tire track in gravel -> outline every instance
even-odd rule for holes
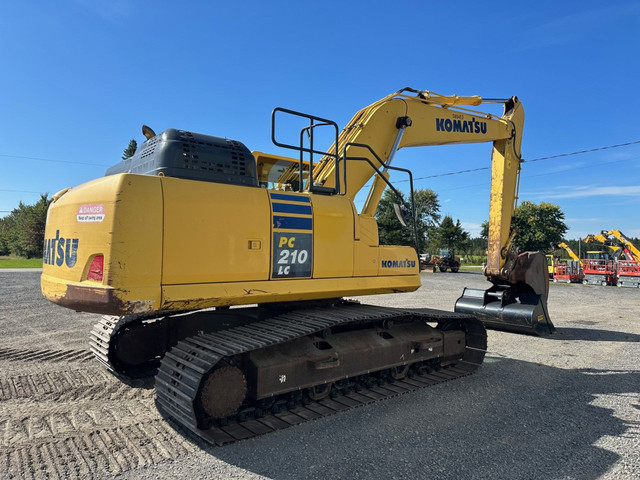
[[[0,447],[18,446],[35,441],[63,436],[77,436],[116,426],[121,428],[141,422],[156,421],[162,419],[154,406],[152,399],[139,399],[126,402],[116,401],[105,402],[101,401],[74,402],[61,404],[57,402],[28,402],[16,401],[1,410],[2,414],[0,421]]]
[[[74,361],[81,362],[85,362],[89,361],[93,358],[93,354],[89,351],[85,349],[79,350],[56,350],[46,349],[42,350],[26,349],[6,349],[0,349],[0,360],[19,361],[29,361],[38,360],[50,362]]]
[[[163,420],[152,420],[134,423],[125,427],[115,426],[77,435],[70,435],[65,438],[53,437],[42,440],[35,440],[26,444],[0,448],[0,471],[5,472],[9,478],[25,478],[32,479],[55,478],[84,479],[99,472],[105,476],[116,475],[132,469],[148,466],[166,460],[172,460],[195,451],[197,447],[181,437]]]
[[[17,399],[44,400],[72,401],[81,399],[88,400],[130,399],[142,396],[153,396],[153,390],[132,388],[116,379],[111,373],[101,368],[87,368],[85,369],[67,369],[59,371],[31,373],[0,377],[0,402]]]
[[[0,377],[0,470],[2,478],[88,478],[99,472],[107,477],[192,453],[197,447],[179,434],[161,417],[154,405],[154,389],[136,388],[123,384],[110,373],[101,368],[67,369]]]

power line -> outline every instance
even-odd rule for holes
[[[469,173],[479,171],[489,170],[492,167],[478,167],[478,168],[462,170],[433,175],[420,177],[415,177],[413,181],[418,180],[434,178],[456,175],[465,173]],[[402,181],[407,181],[406,179]]]
[[[522,160],[527,163],[530,163],[538,161],[551,159],[570,156],[599,151],[616,148],[633,145],[636,144],[640,144],[640,140],[630,142],[613,145],[584,150],[568,153],[559,154],[545,157],[541,157],[530,160]]]
[[[29,193],[40,194],[43,192],[31,191],[20,190],[4,189],[0,189],[0,191],[4,192],[21,193]]]
[[[529,163],[540,161],[589,153],[628,146],[638,144],[640,144],[640,140],[624,143],[565,153],[543,157],[540,157],[529,160],[522,159],[522,162]],[[83,165],[105,167],[110,165],[86,162],[82,162],[43,158],[39,157],[23,156],[4,154],[0,154],[1,157],[50,162]],[[474,172],[479,171],[489,170],[491,167],[477,167],[479,168],[461,170],[414,178],[416,180],[428,179]],[[27,193],[38,193],[36,192],[24,192]]]
[[[453,187],[442,189],[438,189],[438,192],[442,192],[454,190],[465,189],[475,187],[479,187],[486,186],[486,183],[477,183],[479,184],[460,185]],[[554,175],[565,172],[569,172],[574,170],[574,168],[571,167],[551,172],[546,172],[535,174],[525,176],[528,179],[532,177],[537,177],[541,176]],[[604,162],[599,163],[599,166],[608,165],[625,162],[631,160],[636,160],[640,158],[640,157],[633,157],[627,159],[615,160]]]
[[[539,173],[537,174],[527,175],[527,178],[536,177],[540,176],[553,175],[559,173],[571,171],[576,170],[572,167],[568,167],[561,170],[555,170],[557,171]],[[635,157],[625,159],[613,160],[599,163],[598,166],[608,165],[625,162],[627,161],[640,159],[640,155]]]
[[[93,166],[108,167],[108,165],[85,162],[69,161],[64,160],[50,159],[35,157],[24,156],[20,156],[4,154],[0,154],[0,157],[4,157],[21,159],[41,161],[59,163],[73,164]]]
[[[640,140],[635,141],[618,144],[578,151],[536,158],[529,160],[522,159],[522,163],[531,163],[539,161],[571,156],[611,149],[623,147],[638,144],[640,144]],[[490,165],[485,167],[480,167],[472,169],[461,170],[439,174],[420,177],[415,177],[414,180],[418,180],[443,177],[448,176],[479,171],[490,170]]]

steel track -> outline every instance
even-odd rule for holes
[[[112,362],[110,356],[110,346],[119,329],[128,322],[125,317],[109,316],[103,316],[98,323],[95,324],[89,335],[89,343],[90,349],[94,356],[109,370],[115,373],[120,373]]]
[[[151,377],[156,373],[159,361],[148,357],[147,362],[137,365],[128,365],[119,360],[115,353],[118,348],[120,339],[128,330],[141,326],[145,320],[163,320],[164,317],[151,318],[141,315],[139,316],[102,316],[99,322],[94,325],[89,335],[89,342],[90,350],[96,359],[121,380],[127,383]],[[149,341],[158,340],[149,337]]]
[[[355,304],[345,304],[330,308],[318,308],[296,311],[252,324],[208,334],[204,333],[181,341],[163,357],[156,379],[156,402],[159,410],[172,420],[207,441],[218,445],[222,445],[249,438],[336,413],[345,410],[471,374],[477,370],[483,360],[486,350],[486,331],[479,321],[468,315],[427,309],[405,310]],[[201,382],[218,361],[258,349],[280,344],[298,338],[350,323],[365,322],[370,323],[392,321],[396,319],[437,322],[442,329],[452,329],[461,323],[466,333],[466,345],[463,357],[454,366],[435,372],[423,373],[389,383],[385,383],[363,389],[358,392],[343,392],[337,397],[291,405],[285,412],[261,415],[248,419],[236,419],[225,425],[218,425],[208,428],[198,423],[198,415],[195,405]]]

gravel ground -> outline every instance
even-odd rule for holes
[[[225,447],[213,447],[174,429],[156,412],[152,389],[124,386],[97,364],[87,352],[87,334],[99,316],[69,311],[44,301],[39,292],[39,272],[0,271],[0,476],[15,478],[225,478],[323,479],[330,478],[414,478],[447,479],[469,478],[550,479],[640,478],[640,289],[552,284],[548,309],[559,331],[548,339],[489,331],[489,354],[477,374]],[[462,272],[457,274],[423,273],[423,287],[415,293],[361,298],[370,303],[402,307],[431,307],[451,310],[464,285],[483,289],[489,284],[478,273]]]

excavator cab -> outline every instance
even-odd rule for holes
[[[585,255],[585,258],[589,260],[610,260],[611,258],[608,252],[597,250],[599,251],[587,251]]]

